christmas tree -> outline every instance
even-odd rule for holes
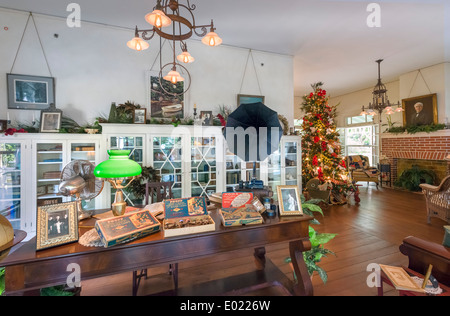
[[[313,90],[310,94],[303,97],[303,102],[301,108],[305,114],[303,118],[302,157],[302,176],[305,188],[308,181],[314,178],[319,179],[321,185],[331,187],[332,192],[346,195],[350,191],[355,191],[353,184],[348,182],[348,174],[345,163],[344,158],[341,154],[341,147],[335,119],[337,114],[337,105],[332,106],[328,103],[329,99],[325,90],[322,89],[323,83],[320,82],[312,85]]]

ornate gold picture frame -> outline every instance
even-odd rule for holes
[[[294,185],[278,185],[277,188],[280,216],[291,215],[303,215],[299,190],[298,186]]]
[[[403,126],[411,126],[436,124],[438,124],[437,101],[437,94],[430,94],[421,96],[404,99],[402,99],[403,115]],[[416,104],[421,104],[421,106],[418,106],[416,110]]]
[[[76,202],[69,202],[63,203],[42,206],[38,207],[37,214],[37,225],[36,250],[40,250],[65,244],[78,241],[78,218]]]

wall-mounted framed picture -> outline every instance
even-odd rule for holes
[[[279,204],[280,216],[289,215],[303,215],[300,196],[298,186],[294,185],[277,185],[277,191]]]
[[[165,118],[170,119],[174,117],[182,119],[184,116],[185,104],[187,104],[187,93],[182,94],[185,88],[185,84],[184,81],[174,84],[159,77],[159,72],[151,71],[147,71],[146,75],[147,77],[147,100],[151,118]],[[178,95],[173,95],[169,93],[180,94]],[[164,89],[160,86],[164,84]]]
[[[36,243],[36,250],[40,250],[73,242],[78,241],[78,218],[76,202],[67,202],[58,204],[39,206],[37,210],[37,220]]]
[[[62,111],[41,111],[40,128],[40,132],[43,133],[58,133],[61,126],[62,116]]]
[[[7,120],[0,120],[0,133],[2,133],[6,131],[7,127]]]
[[[146,117],[147,109],[145,108],[138,108],[140,109],[135,109],[133,113],[133,123],[136,124],[146,124]]]
[[[7,83],[8,105],[9,109],[40,110],[44,110],[49,108],[51,103],[55,103],[55,96],[54,77],[48,77],[13,74],[7,74]]]
[[[430,94],[421,96],[404,99],[402,99],[403,115],[403,126],[412,126],[438,124],[437,101],[437,94]]]
[[[241,105],[242,104],[256,103],[260,102],[264,104],[265,98],[264,96],[252,95],[237,94],[237,106]]]

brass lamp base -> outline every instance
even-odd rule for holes
[[[125,202],[122,190],[129,186],[129,185],[135,178],[136,177],[132,177],[126,186],[123,186],[120,184],[122,180],[109,180],[109,181],[113,186],[116,190],[114,203],[112,203],[111,208],[112,212],[114,216],[121,216],[125,214],[127,203]]]

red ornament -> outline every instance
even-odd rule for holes
[[[316,155],[313,157],[313,158],[312,162],[313,166],[318,166],[318,159]]]
[[[314,142],[317,143],[320,141],[320,137],[319,136],[315,136],[314,138]]]

